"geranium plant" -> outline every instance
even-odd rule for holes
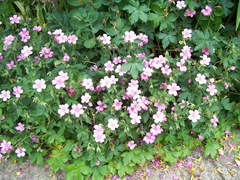
[[[239,48],[238,37],[230,39],[230,43],[227,42],[227,37],[221,36],[220,32],[208,31],[210,24],[202,26],[202,30],[196,29],[189,25],[181,26],[174,32],[168,32],[164,25],[160,25],[161,32],[156,34],[156,39],[151,38],[139,29],[128,29],[121,33],[120,29],[124,27],[123,23],[116,29],[115,34],[100,33],[91,29],[94,37],[84,39],[85,31],[64,31],[64,29],[55,29],[27,24],[19,15],[15,14],[0,24],[1,35],[0,46],[1,71],[0,106],[1,110],[0,133],[0,158],[2,162],[8,158],[23,161],[24,157],[28,157],[31,163],[44,164],[47,157],[46,163],[50,165],[53,171],[63,170],[67,171],[67,178],[71,179],[75,178],[82,179],[91,177],[97,179],[109,175],[117,174],[122,177],[127,174],[132,173],[138,166],[142,166],[154,158],[160,158],[171,163],[190,154],[191,149],[203,144],[214,149],[208,148],[205,154],[213,157],[217,155],[216,149],[222,147],[217,141],[223,136],[225,131],[239,125],[239,117],[238,104],[232,98],[231,93],[239,95],[237,74],[239,62],[239,54],[235,54]],[[214,13],[214,6],[206,5],[200,10],[193,10],[192,6],[197,8],[201,5],[178,1],[161,3],[184,14],[186,19],[190,19],[197,14],[201,17],[203,21]],[[141,5],[135,2],[123,8],[132,15],[131,24],[140,20],[145,22],[145,15],[150,8],[144,6],[138,11],[145,12],[135,20],[133,8]],[[154,40],[162,40],[162,49],[156,53],[156,49],[152,50]],[[154,19],[155,8],[148,16],[155,27],[159,26],[160,21]],[[172,44],[175,50],[165,49]],[[226,56],[233,57],[227,60]],[[222,44],[227,47],[225,51]],[[188,4],[190,9],[186,9]]]

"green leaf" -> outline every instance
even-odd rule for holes
[[[222,146],[217,142],[208,142],[206,146],[206,148],[204,154],[205,156],[209,156],[209,155],[213,158],[215,158],[218,154],[218,148],[219,150]]]
[[[67,3],[71,5],[72,6],[80,6],[86,3],[88,1],[86,0],[67,0]]]
[[[84,45],[85,47],[91,49],[89,48],[93,48],[96,44],[96,42],[94,38],[90,39],[89,39],[84,42]]]
[[[132,66],[130,72],[131,76],[135,79],[139,78],[138,77],[138,70],[137,66]]]
[[[67,142],[64,148],[63,149],[64,152],[67,152],[72,150],[73,149],[73,145],[71,141],[69,140],[67,140]]]
[[[236,26],[235,30],[236,32],[238,28],[240,23],[240,0],[238,3],[238,7],[236,21]]]

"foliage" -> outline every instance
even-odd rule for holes
[[[9,159],[24,161],[24,156],[29,157],[31,163],[42,165],[46,162],[54,171],[63,170],[67,172],[67,179],[101,179],[117,174],[121,177],[131,173],[137,168],[143,166],[153,159],[160,159],[172,163],[191,154],[191,150],[198,146],[205,146],[205,156],[215,157],[221,147],[219,142],[223,136],[238,127],[240,122],[239,99],[240,88],[239,69],[240,36],[235,31],[234,25],[228,19],[236,13],[234,2],[222,0],[215,1],[210,4],[206,1],[198,2],[186,0],[181,6],[179,2],[158,0],[148,1],[132,1],[111,0],[88,1],[66,0],[58,3],[69,4],[63,12],[63,5],[59,5],[60,9],[48,9],[37,1],[31,3],[24,1],[24,5],[18,1],[1,3],[0,9],[10,8],[9,13],[1,15],[0,32],[0,44],[3,48],[0,52],[0,83],[0,118],[0,159]],[[46,14],[46,26],[38,27],[44,22],[30,17],[31,8],[35,3],[46,8],[42,14]],[[212,12],[206,12],[207,6],[211,8]],[[20,9],[15,11],[16,6]]]

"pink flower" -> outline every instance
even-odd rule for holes
[[[183,1],[177,1],[176,7],[179,9],[185,8],[186,6],[185,2]]]
[[[36,89],[37,92],[41,92],[42,90],[46,88],[45,80],[43,79],[38,79],[34,81],[33,88]]]
[[[213,84],[209,84],[207,90],[206,88],[207,93],[208,91],[212,97],[213,96],[218,92],[215,85]]]
[[[99,100],[97,103],[98,107],[97,105],[96,109],[99,113],[100,112],[104,110],[106,107],[107,109],[107,104],[102,104],[101,100],[100,102]]]
[[[204,139],[204,137],[200,135],[198,136],[200,141],[203,141]]]
[[[150,132],[155,136],[156,136],[162,133],[163,131],[163,130],[159,125],[153,124],[151,126]]]
[[[42,28],[40,27],[42,26],[35,26],[34,25],[33,30],[36,31],[40,32]]]
[[[135,145],[134,141],[130,141],[129,143],[128,141],[128,146],[131,150],[135,148],[136,147],[136,143]]]
[[[211,14],[212,10],[212,8],[211,7],[207,5],[204,10],[203,8],[201,11],[204,16],[209,16]]]
[[[40,52],[39,53],[41,58],[43,56],[45,59],[50,58],[52,58],[53,54],[54,54],[52,50],[51,52],[51,48],[43,47],[42,47]]]
[[[112,37],[105,35],[107,34],[102,34],[104,35],[100,37],[100,42],[104,44],[111,44],[111,40],[110,42],[111,38]]]
[[[231,71],[232,69],[232,71],[236,69],[236,67],[235,66],[231,66],[230,69]]]
[[[9,36],[4,37],[4,44],[7,45],[11,45],[15,38],[13,35],[9,35]]]
[[[21,86],[15,86],[17,87],[13,87],[13,91],[12,94],[13,94],[17,97],[15,98],[20,98],[20,96],[23,92],[23,89],[22,91]]]
[[[69,44],[76,44],[76,43],[78,39],[76,35],[71,35],[67,37],[67,40]]]
[[[112,106],[116,109],[115,110],[119,111],[117,110],[121,110],[122,106],[123,103],[118,100],[119,99],[114,99],[114,102]]]
[[[68,110],[69,106],[68,104],[62,104],[64,105],[59,105],[58,113],[60,116],[61,117],[68,113],[69,113],[69,108]]]
[[[154,142],[156,138],[151,132],[148,132],[144,138],[143,137],[143,141],[147,144],[151,144],[154,143]]]
[[[188,8],[189,9],[186,9],[185,15],[189,17],[193,17],[196,13],[195,9],[194,11],[192,11]]]
[[[27,42],[30,38],[29,32],[26,28],[22,28],[22,30],[19,34],[21,37],[21,41],[23,42]]]
[[[200,84],[206,84],[207,83],[206,76],[199,73],[198,73],[196,78],[194,79]]]
[[[20,123],[17,124],[19,125],[15,127],[15,129],[21,132],[24,131],[24,124]]]
[[[11,24],[18,24],[19,23],[21,18],[19,16],[15,15],[13,15],[13,16],[9,18]]]
[[[119,125],[117,119],[112,119],[111,117],[108,121],[108,128],[111,128],[109,129],[114,130],[119,127]]]
[[[9,70],[10,70],[14,67],[16,67],[16,65],[15,65],[13,60],[11,60],[11,62],[7,64],[6,64]]]
[[[0,98],[4,101],[8,101],[6,100],[10,99],[10,91],[3,90],[2,92],[1,90]]]
[[[67,53],[64,53],[63,61],[65,62],[69,61],[70,58]]]
[[[190,47],[186,45],[182,48],[181,52],[182,51],[180,54],[180,58],[181,56],[183,60],[186,60],[191,58],[191,54],[192,52],[191,47]]]
[[[178,95],[177,92],[178,90],[179,92],[180,88],[176,83],[172,83],[172,85],[168,85],[167,87],[169,90],[168,94],[176,96]]]
[[[135,39],[137,39],[137,36],[134,31],[129,31],[131,32],[126,31],[124,37],[123,35],[124,41],[125,42],[134,42]]]
[[[103,134],[104,132],[104,128],[103,130],[102,124],[98,124],[100,125],[94,125],[94,132],[95,134],[99,133]]]
[[[185,66],[184,65],[186,61],[183,59],[181,59],[179,63],[178,61],[176,64],[180,69],[178,69],[182,72],[186,72],[187,71],[187,67]]]
[[[76,116],[74,117],[79,117],[80,115],[84,113],[83,106],[80,104],[74,105],[76,104],[72,105],[72,108],[70,112],[72,114]]]
[[[4,154],[13,149],[12,144],[11,146],[11,142],[6,142],[8,141],[4,140],[0,143],[1,151],[1,153]]]
[[[188,119],[192,121],[193,122],[197,122],[197,120],[198,120],[202,117],[199,115],[199,111],[197,110],[190,110],[189,112],[190,116],[189,114]]]
[[[186,38],[191,38],[192,37],[192,33],[191,35],[192,31],[191,29],[187,29],[185,28],[182,32],[183,37]]]
[[[28,47],[29,46],[24,46],[22,50],[21,49],[21,54],[22,54],[26,57],[27,57],[32,54],[32,51],[33,47],[32,46]]]
[[[26,149],[24,148],[19,147],[19,148],[16,149],[15,152],[16,153],[18,157],[22,157],[26,155],[25,154]]]
[[[204,53],[207,57],[210,53],[210,50],[206,47],[202,49],[202,53]]]
[[[154,122],[157,123],[166,121],[167,119],[166,115],[162,112],[161,111],[157,111],[153,116]]]
[[[219,122],[219,121],[216,115],[213,115],[213,117],[210,121],[213,125],[214,128],[217,127],[217,122]]]

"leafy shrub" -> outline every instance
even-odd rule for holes
[[[0,53],[1,87],[1,114],[0,159],[18,159],[23,162],[25,154],[29,157],[31,163],[44,164],[44,157],[55,173],[59,169],[67,171],[67,179],[77,178],[82,179],[86,178],[99,179],[109,175],[117,174],[121,177],[134,171],[137,167],[142,166],[154,158],[160,158],[167,162],[174,163],[178,158],[182,158],[190,154],[192,149],[200,145],[206,145],[205,155],[217,156],[217,149],[221,147],[219,142],[224,134],[239,126],[240,114],[238,105],[239,95],[239,37],[235,36],[234,26],[227,21],[234,3],[221,1],[210,4],[206,2],[182,1],[173,2],[163,1],[153,1],[149,4],[145,1],[132,1],[128,4],[124,1],[95,1],[91,2],[68,0],[69,4],[78,8],[72,7],[70,13],[54,11],[47,16],[48,23],[46,27],[32,26],[17,15],[5,18],[0,27],[1,38],[0,44],[3,48]]]

